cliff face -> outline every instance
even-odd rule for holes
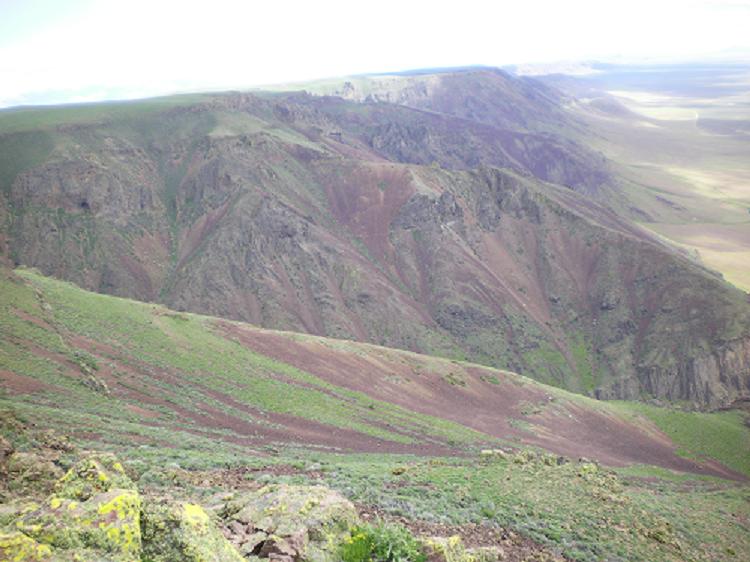
[[[649,366],[638,369],[637,377],[596,393],[599,398],[610,398],[638,399],[642,397],[644,392],[658,398],[677,401],[687,400],[711,409],[723,407],[750,397],[750,338],[746,337],[728,343],[710,352],[704,353],[695,357],[679,358],[676,365],[667,367]]]
[[[450,115],[385,104],[295,94],[283,96],[230,95],[162,111],[49,130],[55,149],[16,174],[8,189],[5,235],[13,260],[92,289],[273,327],[371,342],[506,367],[573,390],[609,398],[656,396],[714,407],[748,395],[748,346],[750,310],[745,296],[584,195],[591,190],[608,190],[606,166],[593,154],[562,139],[522,129],[512,131]],[[573,190],[538,181],[535,176],[571,184]]]

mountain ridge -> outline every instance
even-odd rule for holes
[[[590,193],[613,190],[591,151],[574,149],[564,137],[529,132],[526,123],[517,122],[513,131],[470,118],[382,102],[352,102],[341,98],[295,93],[217,95],[172,108],[131,105],[121,110],[95,108],[102,120],[54,125],[24,133],[30,146],[52,146],[5,183],[4,235],[14,262],[27,264],[92,289],[283,328],[364,340],[453,357],[462,357],[531,374],[541,380],[602,397],[636,398],[643,394],[716,408],[748,395],[750,312],[744,295],[593,200]],[[538,176],[579,186],[569,190],[538,181]],[[13,144],[15,132],[0,134],[2,143]],[[503,91],[493,78],[486,86],[496,94]],[[39,120],[54,114],[30,112]],[[547,124],[557,128],[556,112]],[[500,72],[501,81],[516,80]]]

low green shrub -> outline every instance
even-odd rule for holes
[[[365,524],[352,530],[351,537],[342,546],[340,554],[342,562],[426,562],[426,557],[418,540],[405,527],[395,524],[381,524],[373,525]]]

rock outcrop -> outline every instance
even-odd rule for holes
[[[244,560],[274,560],[278,562],[337,562],[340,547],[360,520],[352,503],[338,493],[322,486],[267,485],[255,491],[232,495],[210,512],[198,504],[162,495],[143,494],[114,455],[107,453],[85,453],[63,474],[45,469],[47,462],[56,467],[63,459],[49,452],[62,445],[68,454],[73,452],[66,440],[50,432],[32,431],[9,412],[1,412],[0,422],[11,439],[0,442],[4,454],[0,459],[1,483],[19,481],[19,472],[7,469],[23,463],[24,473],[33,472],[34,478],[24,487],[5,486],[0,507],[0,560],[103,562],[240,562]],[[13,441],[36,444],[25,452],[14,451]]]
[[[56,551],[98,551],[111,560],[138,560],[141,552],[140,516],[141,497],[132,481],[125,475],[121,465],[110,455],[85,458],[74,466],[56,483],[56,492],[38,504],[26,506],[16,523],[16,530]]]
[[[157,112],[56,129],[43,134],[54,142],[26,167],[10,170],[0,205],[0,242],[14,261],[94,290],[276,328],[369,342],[507,368],[574,391],[606,398],[652,397],[689,401],[708,409],[748,396],[747,340],[750,336],[750,307],[746,295],[597,202],[617,197],[603,157],[554,132],[578,126],[560,110],[558,94],[539,84],[492,71],[473,71],[434,79],[417,79],[361,99],[353,82],[344,93],[349,99],[293,93],[269,97],[246,94],[217,95],[202,102]],[[40,140],[15,134],[0,138],[3,146]],[[87,381],[104,394],[108,390],[95,377]]]
[[[723,344],[712,350],[699,349],[697,353],[680,361],[676,360],[667,365],[646,365],[639,368],[634,376],[617,381],[611,386],[597,389],[596,396],[602,399],[640,399],[644,392],[658,399],[669,401],[687,401],[698,407],[713,409],[724,407],[739,401],[746,400],[750,397],[750,338],[744,338]]]
[[[189,562],[240,562],[244,559],[239,553],[224,537],[204,509],[199,505],[185,502],[163,501],[158,500],[145,504],[141,516],[141,525],[144,543],[143,558],[151,562],[170,562],[178,560]]]
[[[338,553],[338,548],[350,534],[353,527],[358,521],[358,516],[353,504],[333,490],[320,486],[270,485],[252,493],[240,496],[229,501],[220,513],[225,525],[225,534],[248,559],[267,558],[279,560],[306,560],[312,562],[336,562]]]

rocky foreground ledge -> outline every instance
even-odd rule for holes
[[[451,562],[488,562],[504,559],[502,549],[489,547],[466,549],[460,537],[415,537],[404,526],[364,523],[353,504],[337,492],[323,486],[271,484],[256,490],[222,494],[206,506],[142,492],[115,456],[108,453],[77,452],[67,440],[47,431],[35,438],[43,445],[31,451],[16,451],[10,441],[0,435],[0,477],[2,481],[0,515],[0,560],[29,561],[129,562],[215,561],[354,562],[369,560]],[[73,463],[65,472],[60,467],[63,456]]]

